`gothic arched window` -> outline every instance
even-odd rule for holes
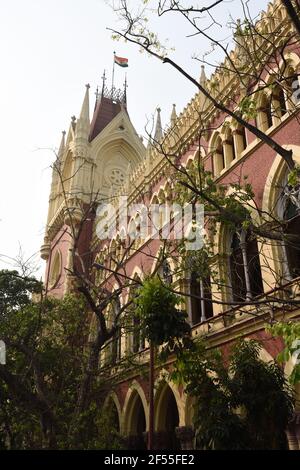
[[[136,314],[135,309],[135,304],[133,303],[130,307],[129,318],[129,322],[130,326],[129,329],[130,333],[130,337],[129,346],[132,353],[137,353],[145,348],[145,338],[144,333],[141,328],[141,321],[140,317]],[[130,289],[130,297],[132,299],[138,295],[138,290],[139,288],[137,284]]]
[[[213,153],[214,169],[215,176],[219,176],[221,172],[225,167],[225,159],[223,145],[222,141],[220,136],[218,136],[215,141],[214,148],[212,149]]]
[[[285,248],[287,260],[289,271],[290,276],[294,279],[296,277],[300,276],[300,246],[299,242],[292,240],[287,240],[285,244]],[[286,205],[284,213],[284,220],[286,221],[285,228],[285,234],[300,236],[300,209],[297,209],[296,205],[294,205],[292,201],[289,200]]]
[[[236,231],[231,235],[230,256],[229,262],[230,268],[230,273],[231,287],[233,300],[238,302],[251,299],[263,293],[263,287],[257,242],[255,238],[249,236],[249,234],[242,230],[243,231]]]
[[[234,135],[235,152],[238,158],[239,158],[241,154],[245,149],[247,147],[247,143],[245,127],[240,125],[236,128]]]
[[[285,94],[283,89],[281,86],[277,85],[273,90],[272,95],[272,101],[275,114],[277,118],[281,118],[287,111],[287,106]]]
[[[121,330],[119,314],[121,308],[120,299],[116,298],[117,299],[113,300],[109,308],[108,317],[108,321],[110,328],[115,325],[116,330],[113,337],[109,343],[109,348],[107,352],[107,362],[113,365],[117,363],[121,359],[122,351],[121,342],[122,338],[122,330]]]
[[[61,253],[58,249],[55,254],[53,259],[52,266],[50,266],[50,276],[49,280],[50,288],[52,289],[56,287],[60,278],[62,266],[61,265]]]
[[[270,128],[273,124],[272,111],[272,101],[270,97],[265,94],[264,93],[261,102],[261,106],[258,110],[259,113],[258,116],[259,129],[263,131],[265,131]]]
[[[210,277],[202,278],[197,275],[193,270],[190,275],[189,283],[190,305],[190,318],[192,325],[202,322],[213,316],[213,310],[211,290],[211,286]]]

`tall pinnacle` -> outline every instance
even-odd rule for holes
[[[173,104],[173,106],[170,121],[171,119],[171,124],[174,125],[176,121],[177,117],[176,110],[176,104]]]
[[[157,115],[155,131],[154,136],[154,141],[157,142],[161,140],[163,135],[162,129],[161,116],[161,109],[159,108],[157,108]]]
[[[90,129],[89,105],[89,90],[90,86],[88,83],[86,86],[86,90],[79,118],[76,125],[76,137],[80,139],[88,140],[89,133]]]
[[[201,65],[201,70],[200,79],[199,81],[200,85],[204,86],[206,82],[207,78],[206,79],[205,69],[204,65]]]
[[[90,86],[88,83],[86,86],[86,90],[84,98],[79,119],[82,120],[87,120],[89,123],[89,92]]]
[[[63,155],[65,148],[65,137],[66,133],[64,130],[62,133],[62,136],[59,149],[58,152],[58,158],[61,159]]]
[[[201,72],[199,82],[202,87],[202,88],[206,88],[207,81],[207,77],[206,77],[204,65],[201,65]],[[203,111],[207,104],[207,100],[204,94],[200,90],[199,94],[199,98],[200,110]]]

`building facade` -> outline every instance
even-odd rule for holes
[[[47,293],[59,297],[73,289],[72,271],[73,267],[72,247],[77,233],[76,250],[81,260],[83,272],[89,273],[98,285],[117,289],[113,271],[125,272],[128,279],[141,279],[155,270],[162,245],[162,238],[140,233],[140,214],[131,213],[126,215],[126,227],[118,225],[112,237],[99,239],[99,215],[89,210],[83,222],[84,209],[107,202],[115,210],[113,217],[120,218],[120,198],[126,196],[129,204],[158,205],[175,200],[174,169],[166,155],[175,155],[177,168],[194,171],[199,164],[210,172],[215,183],[230,193],[231,187],[246,178],[253,191],[253,198],[247,209],[256,222],[270,223],[272,218],[284,219],[289,233],[300,233],[300,216],[296,205],[285,197],[288,171],[286,163],[274,148],[242,126],[226,113],[220,111],[201,92],[197,93],[178,117],[174,105],[167,128],[163,132],[159,109],[154,133],[146,148],[131,122],[127,109],[126,91],[108,90],[104,82],[102,91],[98,95],[91,122],[88,84],[79,118],[73,118],[67,135],[63,134],[52,179],[46,233],[40,256],[47,262],[45,282]],[[188,313],[193,336],[205,335],[211,347],[217,347],[226,353],[237,338],[256,338],[263,344],[262,357],[267,361],[275,358],[282,348],[282,342],[266,334],[265,327],[270,318],[270,304],[262,301],[274,294],[278,298],[288,292],[295,299],[299,295],[300,251],[277,241],[266,243],[260,237],[249,239],[246,232],[236,232],[219,222],[211,227],[209,222],[204,225],[213,250],[210,261],[215,275],[199,279],[189,271],[174,279],[186,293],[184,308]],[[292,150],[294,160],[300,165],[299,108],[297,98],[287,87],[274,80],[274,70],[281,70],[286,77],[297,77],[300,71],[300,47],[296,41],[289,43],[279,55],[275,52],[281,43],[274,40],[272,46],[277,61],[264,60],[266,66],[260,73],[263,82],[272,86],[259,87],[258,83],[247,85],[255,97],[256,111],[250,119],[251,123],[286,149]],[[166,373],[171,366],[171,360],[164,367],[155,369],[155,447],[162,449],[191,448],[193,436],[192,422],[193,412],[192,399],[180,388],[168,380]],[[114,409],[118,427],[132,448],[144,448],[145,434],[149,428],[149,382],[133,366],[116,381],[115,389],[107,396],[106,405]],[[200,84],[234,112],[245,95],[245,88],[238,74],[229,72],[229,58],[208,80],[202,67]],[[136,333],[137,327],[128,332],[122,325],[116,344],[108,346],[101,360],[107,366],[112,357],[111,367],[114,371],[116,363],[131,353],[141,364],[149,361],[148,344]],[[258,37],[256,46],[267,55],[267,35],[283,37],[292,27],[280,2],[275,1],[261,17],[259,27],[265,34]],[[299,320],[299,308],[275,301],[271,315],[278,320]],[[290,449],[300,449],[300,416],[297,411],[287,431]],[[236,64],[243,62],[243,50],[238,45],[229,57]],[[170,277],[175,269],[173,257],[161,271]],[[120,304],[126,302],[132,293],[129,285],[120,296]],[[100,271],[91,269],[94,261],[105,268]],[[285,363],[286,376],[291,373],[292,363]],[[172,213],[167,222],[163,220],[157,231],[172,220]],[[140,234],[133,243],[128,233]],[[227,281],[215,287],[215,278]],[[109,217],[102,226],[114,224]]]

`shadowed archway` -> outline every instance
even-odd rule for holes
[[[155,441],[155,446],[157,449],[176,450],[181,449],[180,444],[176,436],[175,430],[179,425],[179,413],[176,399],[171,388],[167,383],[163,383],[157,393],[155,400],[155,428],[156,434]]]
[[[133,390],[128,402],[128,404],[125,411],[124,422],[125,431],[127,436],[127,444],[130,449],[141,450],[146,448],[145,437],[144,433],[146,432],[146,417],[143,403],[141,398],[137,390]]]

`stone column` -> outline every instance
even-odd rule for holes
[[[225,163],[225,167],[229,167],[231,163],[234,159],[233,145],[233,141],[227,139],[223,141],[224,157]]]
[[[201,317],[200,321],[202,322],[206,321],[205,303],[205,299],[204,301],[205,296],[205,292],[203,283],[203,279],[201,277],[200,282],[200,287],[201,305]]]
[[[233,136],[234,140],[233,144],[235,148],[235,152],[236,158],[239,158],[240,157],[242,152],[244,151],[247,146],[246,134],[245,133],[243,137],[243,131],[238,129],[237,129],[233,131]],[[245,137],[245,142],[244,140]]]
[[[188,274],[189,277],[185,279],[184,279],[183,283],[184,283],[183,287],[184,291],[188,294],[187,301],[186,299],[187,305],[188,321],[192,327],[193,322],[192,317],[192,299],[190,295],[191,293],[191,273]]]
[[[286,432],[288,443],[289,450],[300,450],[300,412],[295,412],[293,417],[289,424],[287,429]]]
[[[184,450],[193,450],[194,448],[194,438],[195,434],[194,429],[190,426],[183,426],[181,427],[177,427],[175,431],[177,439],[180,441],[181,449]]]
[[[288,442],[288,446],[289,450],[299,450],[297,438],[293,428],[293,426],[289,426],[286,432]]]
[[[294,418],[295,434],[297,440],[298,446],[298,450],[300,450],[300,412],[298,411],[297,410],[294,414]]]
[[[221,172],[225,167],[225,160],[223,150],[223,148],[219,149],[217,149],[214,153],[213,159],[214,165],[214,176],[219,176]]]
[[[243,229],[242,231],[239,235],[239,232],[238,235],[240,239],[240,245],[242,253],[244,273],[246,285],[246,297],[247,301],[252,299],[251,286],[250,282],[249,269],[247,255],[247,250],[246,233]]]

